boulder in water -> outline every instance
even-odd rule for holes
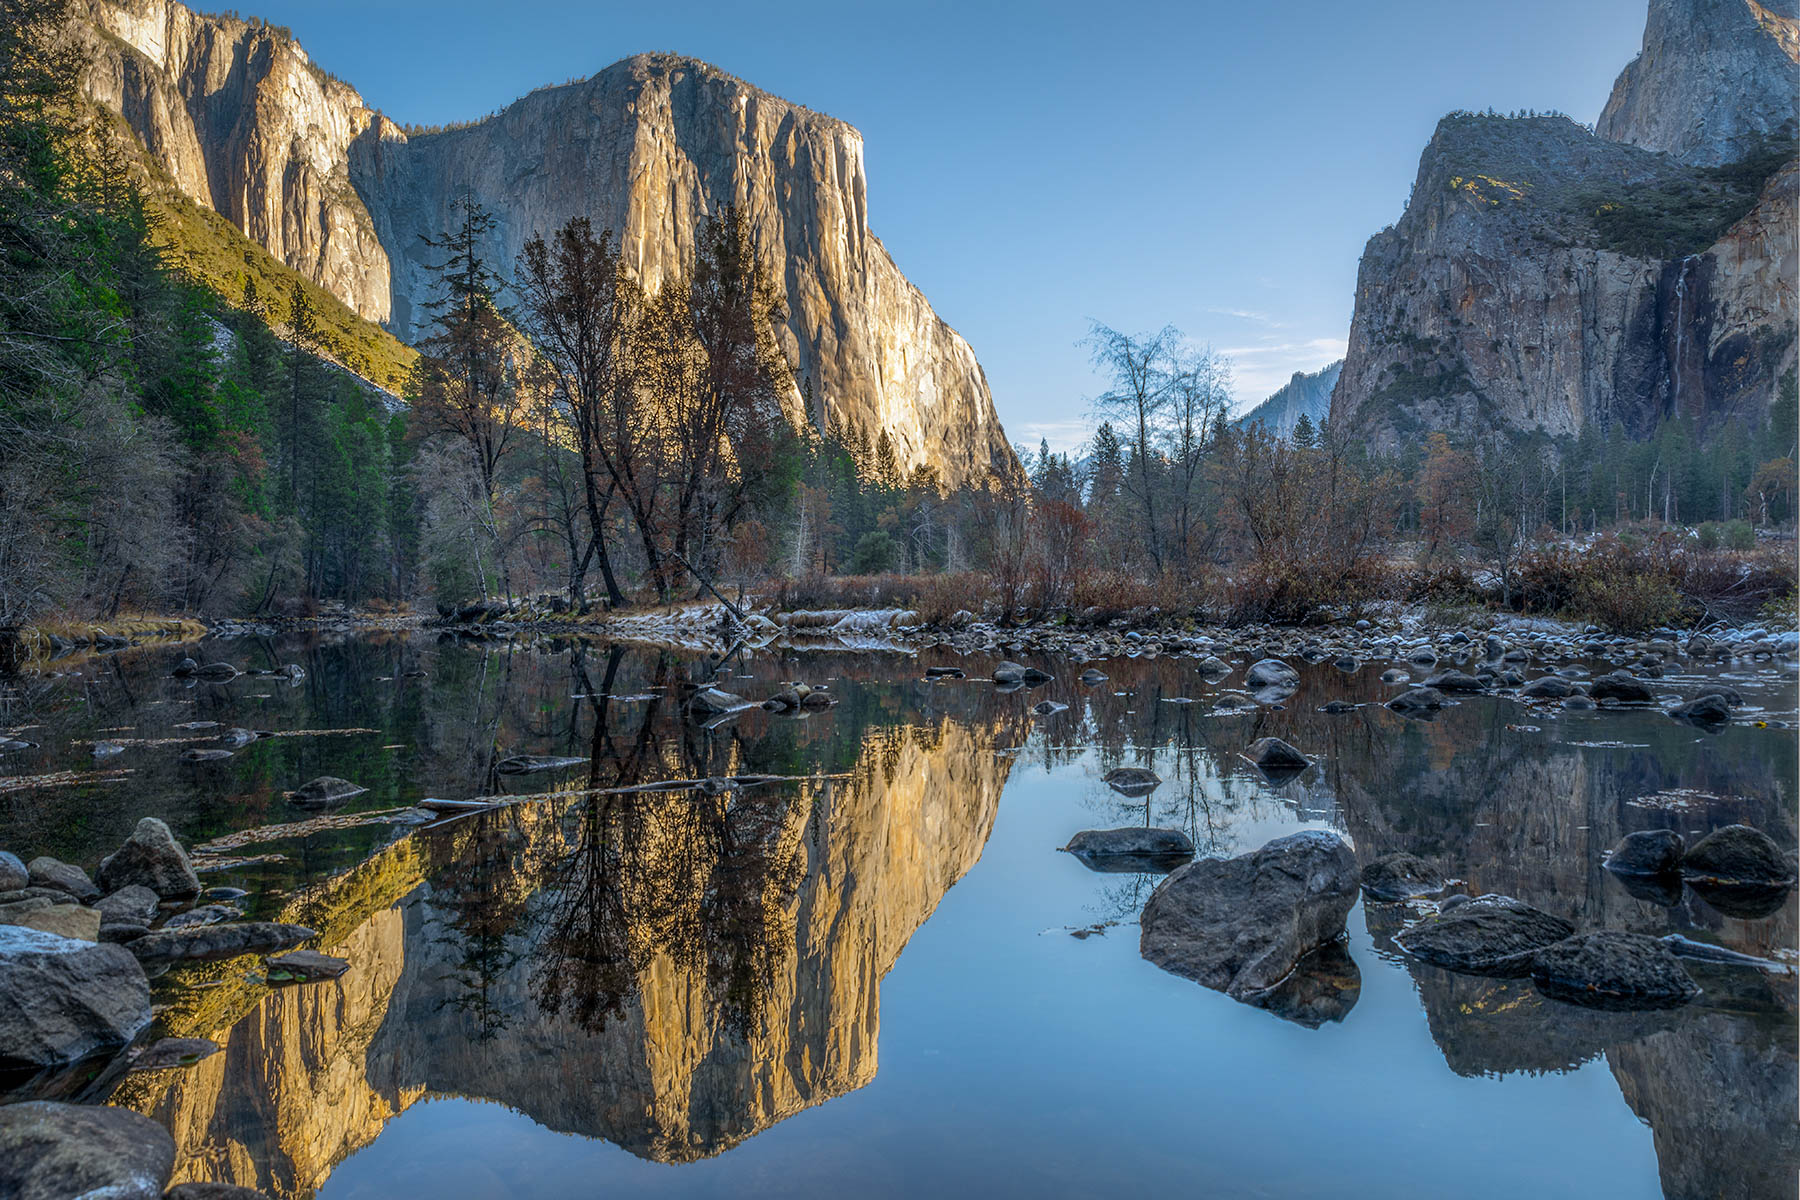
[[[1575,928],[1568,922],[1504,895],[1486,895],[1443,907],[1438,914],[1424,918],[1395,937],[1395,941],[1404,951],[1430,964],[1465,973],[1517,977],[1528,973],[1534,953],[1573,934]]]
[[[24,862],[15,855],[5,851],[0,851],[0,892],[12,892],[26,887],[30,881],[30,873]]]
[[[1548,675],[1532,681],[1524,685],[1521,694],[1527,697],[1537,699],[1563,699],[1574,693],[1574,687],[1567,680],[1555,675]]]
[[[1730,720],[1731,705],[1724,696],[1714,693],[1709,693],[1691,699],[1670,709],[1667,714],[1675,719],[1695,724],[1723,724]]]
[[[1432,675],[1424,682],[1423,687],[1445,692],[1478,694],[1486,689],[1482,680],[1459,671],[1447,670]]]
[[[1617,671],[1600,676],[1590,682],[1588,694],[1595,701],[1609,700],[1623,704],[1653,704],[1656,699],[1655,693],[1641,680],[1623,671]]]
[[[1134,797],[1147,795],[1163,783],[1159,776],[1149,769],[1138,767],[1118,767],[1108,772],[1102,779],[1110,787],[1121,794]]]
[[[135,958],[122,948],[12,925],[0,925],[0,1074],[15,1076],[62,1067],[128,1045],[151,1021],[148,981]]]
[[[127,944],[130,952],[141,963],[163,964],[186,960],[215,960],[250,953],[265,953],[286,949],[317,935],[315,931],[298,925],[270,922],[246,922],[154,931]]]
[[[1795,882],[1794,866],[1773,840],[1759,830],[1735,823],[1716,830],[1687,850],[1682,862],[1682,871],[1691,878],[1712,883],[1765,886],[1788,886]]]
[[[173,1169],[177,1149],[169,1133],[155,1121],[122,1107],[35,1101],[0,1107],[0,1195],[15,1200],[159,1200]]]
[[[1403,716],[1427,716],[1441,709],[1444,704],[1444,696],[1432,688],[1413,688],[1395,697],[1387,702],[1386,707]]]
[[[1573,936],[1540,950],[1534,955],[1529,974],[1540,991],[1558,1000],[1604,1009],[1651,1009],[1673,1007],[1689,1002],[1700,990],[1664,944],[1640,934],[1603,930]]]
[[[1203,859],[1181,868],[1158,885],[1141,914],[1140,952],[1148,962],[1239,999],[1248,999],[1279,985],[1305,955],[1338,939],[1359,892],[1354,855],[1336,834],[1307,830],[1271,842],[1258,850],[1232,859]]]
[[[97,882],[104,891],[113,892],[135,885],[148,889],[163,899],[179,899],[194,896],[200,891],[200,884],[186,852],[163,820],[146,816],[139,821],[131,837],[119,849],[101,861],[97,874]]]
[[[1608,854],[1604,864],[1608,870],[1622,875],[1651,876],[1671,875],[1680,872],[1685,845],[1680,834],[1670,830],[1639,830],[1625,835]]]
[[[1129,827],[1109,830],[1086,830],[1075,835],[1062,850],[1074,855],[1091,869],[1100,872],[1131,873],[1165,873],[1193,858],[1195,848],[1186,834],[1174,829],[1141,827]]]

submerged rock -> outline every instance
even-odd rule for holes
[[[136,959],[122,948],[11,925],[0,926],[0,1075],[18,1075],[63,1066],[127,1045],[151,1020],[148,982]]]
[[[0,1107],[0,1195],[10,1200],[158,1200],[174,1168],[176,1149],[171,1135],[155,1121],[124,1108],[36,1101]]]
[[[1534,984],[1546,995],[1568,1002],[1607,1009],[1648,1009],[1674,1007],[1690,1001],[1700,990],[1668,949],[1656,940],[1639,934],[1604,930],[1569,937],[1536,953],[1529,971]]]
[[[1077,833],[1063,849],[1077,857],[1092,870],[1104,872],[1133,873],[1168,872],[1194,857],[1194,846],[1186,834],[1175,829],[1144,827],[1128,827],[1108,830],[1088,830]]]
[[[99,886],[109,893],[133,886],[147,888],[163,899],[179,899],[194,896],[200,891],[200,884],[186,851],[177,841],[166,823],[155,817],[145,817],[139,821],[130,838],[115,852],[102,860],[96,873]]]
[[[1042,717],[1051,716],[1067,710],[1069,705],[1050,700],[1044,700],[1033,706],[1032,711],[1035,715]]]
[[[691,709],[695,712],[703,714],[720,714],[734,712],[750,706],[748,702],[742,697],[714,687],[704,687],[695,692],[688,702]]]
[[[1527,697],[1543,699],[1563,699],[1573,694],[1576,688],[1569,681],[1557,675],[1547,675],[1523,685],[1521,694]]]
[[[1149,769],[1138,767],[1118,767],[1110,771],[1103,777],[1103,781],[1114,790],[1122,794],[1135,797],[1146,795],[1161,785],[1162,779]]]
[[[193,763],[201,763],[227,760],[233,757],[232,751],[218,748],[193,748],[182,752],[179,757],[183,761]]]
[[[1398,668],[1391,668],[1384,671],[1380,677],[1381,682],[1388,684],[1397,684],[1410,683],[1412,678],[1409,672]]]
[[[1394,942],[1408,953],[1432,965],[1467,973],[1518,977],[1529,972],[1532,956],[1539,950],[1574,934],[1574,927],[1566,921],[1506,896],[1487,895],[1452,905],[1447,903],[1439,913],[1425,918],[1397,935]]]
[[[1109,677],[1096,669],[1088,668],[1079,677],[1079,681],[1086,686],[1094,686],[1108,681]]]
[[[1320,831],[1307,831],[1272,841],[1257,851],[1228,860],[1208,859],[1193,862],[1162,881],[1146,904],[1141,917],[1140,953],[1154,965],[1242,1000],[1278,985],[1306,954],[1339,938],[1359,892],[1354,856],[1338,836]]]
[[[1669,830],[1644,830],[1625,835],[1609,853],[1604,864],[1608,870],[1624,875],[1655,876],[1679,873],[1683,857],[1684,842],[1679,834]]]
[[[587,764],[589,760],[583,757],[561,756],[515,755],[502,760],[496,764],[495,770],[500,774],[513,775],[564,769]]]
[[[290,801],[299,806],[319,808],[333,806],[368,791],[368,789],[337,777],[319,776],[302,785],[289,795]]]
[[[1008,660],[1004,660],[993,668],[991,675],[992,681],[999,684],[1014,684],[1023,683],[1025,676],[1025,668],[1020,664]]]
[[[1795,882],[1794,866],[1770,837],[1751,827],[1734,824],[1716,830],[1689,849],[1683,859],[1682,870],[1691,877],[1715,883],[1767,886],[1787,886]]]
[[[1368,863],[1361,871],[1361,886],[1368,896],[1379,901],[1399,901],[1409,897],[1429,895],[1442,891],[1447,883],[1435,865],[1410,853],[1400,852],[1382,856]]]

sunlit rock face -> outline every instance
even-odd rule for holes
[[[733,205],[745,213],[764,266],[789,309],[779,336],[797,381],[790,401],[795,418],[856,424],[870,439],[886,430],[902,467],[932,465],[948,483],[1018,472],[976,355],[899,270],[869,226],[862,134],[842,122],[774,97],[696,60],[664,55],[637,55],[584,81],[534,92],[493,117],[453,130],[412,136],[367,107],[354,89],[319,70],[285,30],[226,17],[203,17],[169,0],[89,0],[98,56],[88,88],[103,107],[121,114],[176,185],[372,320],[387,323],[405,341],[417,335],[434,288],[420,234],[439,236],[455,222],[454,203],[471,194],[500,218],[487,253],[503,277],[510,276],[524,243],[580,215],[617,234],[627,262],[652,289],[688,264],[706,219]],[[811,414],[802,410],[800,382],[809,383],[817,399]]]
[[[1332,400],[1332,425],[1387,450],[1434,429],[1470,435],[1534,431],[1571,437],[1592,426],[1604,434],[1646,437],[1666,417],[1681,415],[1708,429],[1734,419],[1761,423],[1795,357],[1797,259],[1792,235],[1800,176],[1792,162],[1767,180],[1746,216],[1702,229],[1688,249],[1667,260],[1651,256],[1598,218],[1608,205],[1643,205],[1647,221],[1663,220],[1678,195],[1715,186],[1695,163],[1736,160],[1756,147],[1755,133],[1792,118],[1800,52],[1794,21],[1740,0],[1655,0],[1645,54],[1621,78],[1597,135],[1563,117],[1451,116],[1443,120],[1423,154],[1408,209],[1394,225],[1370,238],[1361,262],[1347,358]]]
[[[246,997],[247,1012],[214,991],[173,1023],[183,1035],[213,1036],[226,1050],[188,1071],[136,1078],[114,1099],[167,1123],[181,1152],[176,1179],[229,1181],[286,1197],[309,1196],[344,1158],[375,1139],[385,1122],[428,1093],[504,1102],[552,1129],[610,1140],[646,1158],[679,1163],[719,1153],[794,1113],[867,1084],[877,1073],[881,981],[946,891],[979,859],[1012,761],[991,752],[998,730],[945,721],[870,732],[849,778],[710,799],[687,793],[606,798],[582,805],[523,806],[465,822],[381,854],[328,889],[338,904],[311,907],[329,950],[354,964],[340,980]],[[332,934],[360,905],[374,907],[346,932]],[[387,901],[409,879],[415,884],[396,906]]]
[[[371,1058],[382,1090],[399,1097],[412,1087],[499,1100],[553,1129],[610,1140],[648,1159],[686,1161],[718,1153],[799,1110],[867,1084],[877,1072],[880,981],[949,887],[979,858],[1009,767],[963,725],[873,733],[851,779],[743,797],[712,811],[689,796],[601,801],[529,836],[538,887],[505,938],[484,952],[466,928],[493,911],[454,894],[446,871],[408,907],[410,967]]]
[[[285,31],[259,22],[199,14],[171,0],[91,0],[89,13],[96,53],[86,82],[90,94],[105,108],[121,115],[137,134],[152,160],[190,200],[215,210],[278,258],[325,287],[367,320],[387,321],[393,299],[389,262],[367,208],[351,182],[348,157],[351,145],[377,119],[351,87],[318,68]]]
[[[1796,119],[1795,98],[1800,89],[1800,24],[1790,0],[1651,0],[1641,55],[1621,72],[1595,128],[1601,137],[1667,153],[1688,162],[1709,166],[1736,161],[1755,149],[1759,138]]]

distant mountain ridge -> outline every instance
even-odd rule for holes
[[[1348,353],[1330,408],[1333,425],[1379,448],[1396,449],[1435,429],[1475,436],[1532,432],[1571,437],[1590,425],[1640,438],[1677,414],[1708,430],[1730,420],[1762,421],[1795,363],[1798,169],[1794,160],[1794,102],[1800,90],[1800,27],[1789,0],[1772,9],[1753,0],[1651,0],[1643,53],[1619,76],[1597,134],[1561,116],[1512,117],[1464,113],[1444,118],[1423,154],[1410,205],[1397,223],[1370,239],[1361,262]]]
[[[365,104],[355,89],[316,66],[287,31],[258,21],[198,14],[173,0],[86,0],[86,29],[97,54],[86,83],[91,98],[131,126],[153,166],[191,200],[218,212],[279,260],[405,339],[416,335],[431,283],[418,234],[442,234],[456,199],[470,193],[499,218],[487,254],[509,276],[523,242],[580,215],[618,235],[625,258],[651,287],[689,260],[706,217],[732,205],[748,215],[752,236],[790,311],[779,338],[798,379],[810,384],[826,414],[870,436],[885,430],[903,467],[931,465],[950,484],[1019,471],[975,354],[900,271],[869,227],[862,137],[853,126],[778,99],[697,60],[665,55],[637,55],[580,82],[535,91],[489,119],[413,136]],[[798,389],[789,404],[801,417]]]
[[[1291,433],[1303,414],[1315,425],[1328,417],[1332,395],[1343,367],[1343,359],[1312,373],[1295,372],[1289,382],[1233,422],[1234,427],[1246,428],[1260,423],[1277,436],[1286,437]]]

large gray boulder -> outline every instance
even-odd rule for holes
[[[1532,960],[1530,975],[1539,990],[1552,998],[1591,1007],[1610,1009],[1653,1009],[1683,1005],[1700,992],[1698,987],[1665,945],[1644,935],[1603,929],[1571,937],[1539,951]]]
[[[1092,870],[1104,872],[1162,873],[1181,865],[1194,856],[1195,849],[1189,837],[1180,830],[1148,827],[1127,827],[1115,829],[1080,831],[1062,850],[1074,855]]]
[[[1682,864],[1683,873],[1709,882],[1763,886],[1792,884],[1795,879],[1794,867],[1775,842],[1765,834],[1751,827],[1735,824],[1720,828],[1698,842],[1686,852]]]
[[[29,884],[29,872],[23,861],[10,852],[0,851],[0,892],[9,892],[21,889]]]
[[[1444,695],[1432,688],[1413,688],[1388,701],[1386,705],[1389,709],[1404,716],[1426,716],[1441,709],[1444,704]]]
[[[1360,890],[1353,853],[1336,834],[1308,830],[1273,841],[1256,851],[1231,859],[1201,859],[1173,873],[1156,888],[1141,915],[1140,952],[1150,963],[1244,1001],[1279,984],[1306,954],[1339,938]]]
[[[83,1106],[37,1101],[0,1107],[0,1195],[10,1200],[159,1200],[173,1170],[176,1149],[170,1134],[153,1120],[126,1109],[108,1106]]]
[[[151,1020],[148,979],[136,960],[123,948],[10,925],[0,927],[0,1072],[22,1074],[63,1066],[128,1045]]]
[[[1515,977],[1528,974],[1535,952],[1574,934],[1574,927],[1568,922],[1507,896],[1485,895],[1430,915],[1397,935],[1394,941],[1406,952],[1430,964],[1465,973]]]
[[[1596,701],[1609,700],[1626,704],[1653,704],[1656,699],[1655,693],[1641,680],[1623,671],[1616,671],[1609,674],[1600,676],[1591,681],[1588,692],[1589,696]]]
[[[160,965],[183,960],[209,960],[227,958],[250,953],[269,953],[286,949],[315,936],[315,931],[302,926],[270,922],[244,922],[154,931],[127,943],[127,949],[139,962]]]
[[[99,864],[96,882],[108,893],[132,886],[145,887],[163,899],[181,899],[198,895],[200,883],[187,854],[164,821],[154,817],[145,817],[139,821],[130,839]]]
[[[1625,835],[1608,854],[1604,864],[1607,869],[1618,874],[1637,876],[1655,876],[1676,874],[1680,869],[1685,847],[1680,833],[1659,829],[1638,831]]]
[[[100,897],[100,890],[80,867],[61,861],[46,855],[32,859],[27,866],[30,886],[59,890],[84,902],[90,902]]]

